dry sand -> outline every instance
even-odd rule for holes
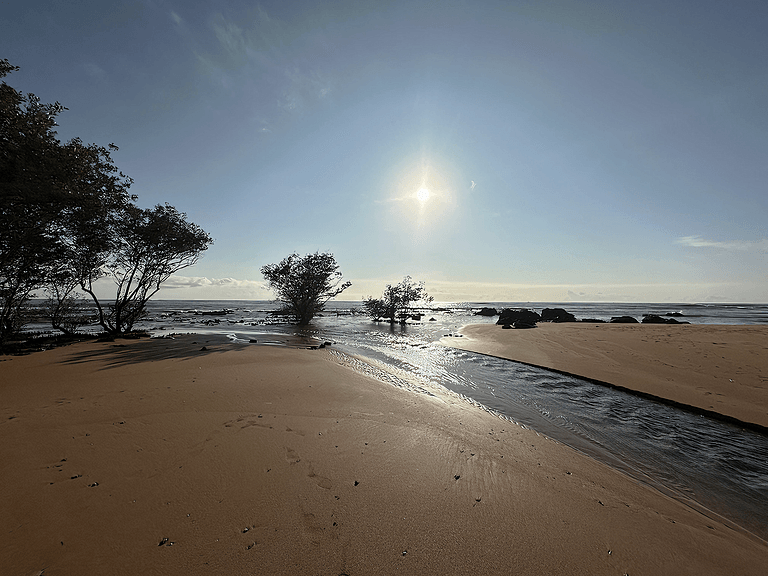
[[[4,575],[201,574],[304,574],[308,575],[429,574],[764,574],[768,561],[767,543],[698,512],[564,446],[480,410],[436,389],[433,396],[401,390],[348,369],[327,351],[206,343],[204,337],[182,339],[80,344],[21,357],[0,357],[0,573]]]
[[[555,323],[541,323],[533,330],[505,330],[496,325],[472,325],[461,329],[462,337],[443,338],[442,343],[467,350],[502,357],[585,377],[721,415],[768,430],[768,327],[749,325],[686,325]]]

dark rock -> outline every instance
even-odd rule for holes
[[[148,336],[148,333],[136,330],[122,334],[122,338],[127,339],[140,339]]]
[[[679,321],[674,318],[664,318],[660,316],[652,314],[648,314],[643,316],[642,323],[657,324],[689,324],[689,322],[683,322]]]
[[[653,314],[648,314],[643,316],[642,323],[653,324],[665,324],[669,321],[677,323],[677,321],[671,318],[667,319],[657,315]]]
[[[541,315],[541,321],[548,322],[575,322],[576,318],[574,315],[561,308],[543,308]]]
[[[510,329],[513,327],[509,324],[504,324],[503,326],[502,324],[502,329]]]
[[[529,322],[522,320],[518,320],[512,325],[516,329],[528,329],[537,327],[535,322]]]
[[[257,343],[257,339],[249,339],[249,343]]]
[[[482,309],[476,312],[475,311],[475,315],[483,316],[487,316],[489,317],[498,315],[499,313],[495,308],[485,307],[482,308]]]
[[[612,317],[610,321],[612,323],[639,323],[637,319],[633,317],[629,316],[622,316],[618,317]]]
[[[541,316],[537,312],[526,309],[504,309],[501,313],[499,318],[497,324],[502,325],[507,324],[514,325],[516,322],[521,321],[529,323],[535,323],[541,320]]]
[[[685,315],[680,312],[672,312],[664,314],[664,316],[677,317],[682,317]]]
[[[606,321],[602,319],[582,319],[581,322],[588,323],[606,323]]]

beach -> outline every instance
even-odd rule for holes
[[[712,515],[695,510],[535,432],[498,418],[437,387],[427,394],[402,390],[349,369],[326,350],[229,344],[213,337],[186,337],[82,343],[24,356],[0,357],[0,484],[0,554],[4,573],[13,574],[433,574],[761,574],[768,561],[767,543]]]
[[[442,343],[461,349],[505,358],[584,377],[676,404],[717,415],[764,430],[768,429],[768,327],[752,325],[636,324],[578,323],[539,323],[535,329],[506,330],[496,325],[470,325],[461,330],[462,337],[443,337]]]

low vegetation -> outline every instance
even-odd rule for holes
[[[398,285],[387,285],[381,298],[374,298],[370,296],[363,301],[363,306],[367,314],[375,321],[386,319],[391,323],[399,322],[404,324],[413,314],[414,305],[418,303],[427,304],[434,299],[426,293],[423,282],[414,282],[410,276],[406,276]]]
[[[333,254],[316,252],[302,257],[295,253],[288,256],[276,264],[270,264],[262,267],[261,271],[268,284],[269,288],[275,292],[277,300],[283,304],[285,311],[300,325],[307,325],[324,307],[328,300],[337,296],[343,291],[351,286],[351,282],[342,282],[342,274]]]

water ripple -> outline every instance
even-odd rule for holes
[[[697,502],[768,540],[768,436],[581,379],[525,365],[441,346],[436,341],[467,323],[489,321],[458,310],[443,314],[435,312],[435,321],[405,326],[378,325],[354,315],[338,316],[319,320],[315,327],[297,332],[296,327],[273,320],[264,310],[250,312],[251,302],[243,302],[238,313],[210,327],[196,311],[182,304],[160,322],[175,330],[187,326],[192,330],[234,331],[232,338],[243,341],[266,332],[274,336],[312,336],[335,342],[343,352],[366,359],[356,359],[353,367],[401,388],[427,394],[438,385],[491,411],[559,441],[693,505]],[[695,323],[759,323],[768,321],[768,306],[680,305],[680,310]],[[648,305],[627,305],[620,309],[615,305],[588,305],[570,310],[578,316],[591,318],[627,314],[636,316],[648,312],[663,314],[665,310]]]
[[[412,338],[373,331],[347,337],[336,333],[341,348],[360,355],[424,383],[424,387],[439,385],[582,452],[684,501],[693,501],[746,528],[764,539],[768,538],[768,439],[765,435],[582,379],[510,361],[445,347],[422,337]]]

